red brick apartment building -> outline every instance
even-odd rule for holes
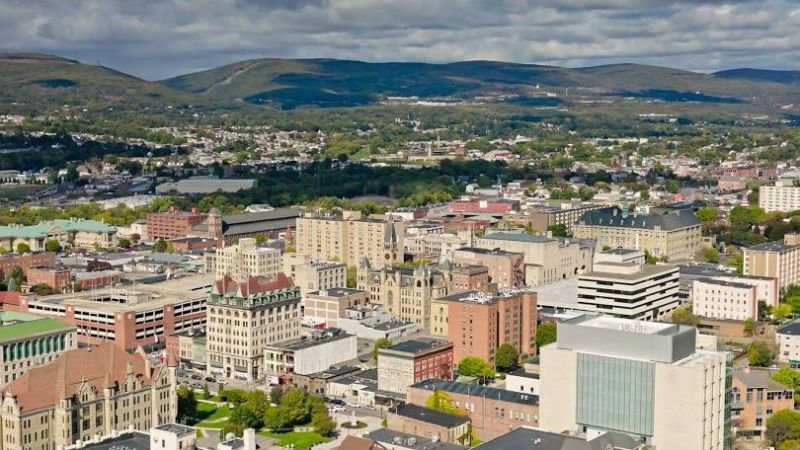
[[[452,343],[443,341],[434,341],[411,340],[378,350],[378,388],[384,391],[405,394],[407,387],[417,382],[428,379],[452,379],[454,370],[453,347]]]
[[[743,436],[761,438],[765,432],[768,419],[777,411],[785,409],[793,410],[795,406],[793,389],[771,379],[772,369],[744,367],[734,371],[732,383],[732,427],[737,436]]]
[[[34,267],[36,268],[31,268],[26,271],[27,285],[32,287],[41,284],[46,284],[52,288],[54,292],[61,292],[66,289],[71,288],[72,277],[71,270],[46,267]]]
[[[188,212],[184,212],[173,207],[169,212],[161,213],[148,213],[146,217],[147,234],[150,240],[167,239],[172,239],[185,237],[191,234],[194,227],[205,222],[208,218],[208,214],[200,213],[195,208]]]
[[[37,253],[31,253],[20,255],[15,254],[5,255],[0,258],[0,274],[5,274],[6,271],[12,267],[16,266],[20,267],[27,276],[28,270],[35,267],[53,267],[56,263],[56,255],[52,252],[39,252]]]
[[[459,439],[467,435],[469,428],[469,418],[450,414],[412,404],[406,404],[390,408],[387,412],[386,418],[387,428],[391,430],[429,438],[435,438],[439,441],[449,443],[457,443]]]

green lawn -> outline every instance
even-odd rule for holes
[[[283,446],[294,444],[294,448],[298,450],[308,450],[311,446],[319,443],[328,442],[331,440],[315,432],[298,432],[296,431],[284,433],[274,433],[265,431],[261,431],[260,434],[277,440],[276,445]]]
[[[226,419],[231,415],[231,410],[226,407],[219,407],[213,404],[202,402],[198,402],[197,407],[197,418],[198,422],[194,425],[198,427],[220,429],[224,426],[227,420],[221,420]]]

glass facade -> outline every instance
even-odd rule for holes
[[[654,432],[653,418],[654,414],[655,365],[650,362],[616,358],[598,355],[579,353],[577,371],[577,422],[585,427],[617,431],[638,436],[648,443]]]

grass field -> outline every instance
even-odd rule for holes
[[[202,402],[198,402],[197,409],[197,415],[198,423],[195,424],[195,427],[220,429],[224,426],[232,411],[226,407],[219,407],[213,404]]]
[[[330,441],[331,440],[315,432],[300,432],[296,431],[285,433],[275,433],[263,431],[259,434],[276,439],[276,445],[281,446],[294,445],[294,449],[299,450],[307,450],[316,444]]]

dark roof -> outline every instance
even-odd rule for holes
[[[461,251],[481,254],[486,255],[506,256],[515,257],[520,257],[524,254],[513,252],[509,252],[498,249],[489,249],[473,247],[462,247],[457,249],[457,251]]]
[[[417,353],[431,349],[435,347],[439,347],[448,342],[432,340],[431,341],[415,340],[410,340],[399,343],[387,348],[387,350],[398,351],[398,352]]]
[[[746,248],[746,250],[764,251],[771,252],[781,252],[793,249],[797,247],[797,245],[788,245],[782,240],[777,241],[768,242]]]
[[[454,381],[436,380],[431,379],[419,382],[411,386],[411,387],[433,391],[439,390],[447,392],[478,397],[482,397],[496,399],[503,401],[529,405],[537,405],[539,402],[539,395],[529,394],[484,386],[473,384]]]
[[[744,283],[740,283],[732,281],[722,280],[717,280],[709,278],[700,278],[695,281],[698,282],[723,286],[748,289],[749,288],[754,288],[754,286],[749,284]]]
[[[527,378],[534,379],[539,379],[540,377],[541,376],[537,373],[531,372],[526,371],[525,368],[520,368],[518,369],[513,371],[508,374],[509,375]]]
[[[615,249],[610,249],[601,253],[605,254],[624,255],[626,255],[634,253],[641,251],[640,250],[621,248],[613,248]]]
[[[369,439],[389,445],[394,445],[395,438],[403,441],[402,447],[414,450],[463,450],[468,447],[462,446],[455,444],[443,442],[441,440],[433,441],[429,437],[416,436],[411,434],[390,430],[386,428],[380,428],[366,435]],[[414,445],[410,444],[409,438],[414,438]]]
[[[458,426],[468,422],[469,420],[467,417],[459,416],[438,411],[433,409],[427,408],[412,404],[405,404],[389,410],[389,411],[398,415],[420,421],[443,427],[450,428]]]
[[[779,328],[777,331],[778,334],[796,335],[800,335],[800,322],[793,322],[789,324]]]
[[[686,209],[668,213],[661,215],[623,215],[619,208],[614,207],[590,211],[584,213],[577,223],[581,225],[609,227],[617,227],[637,229],[654,229],[659,228],[663,231],[670,231],[695,226],[699,226],[701,223],[692,210]]]
[[[378,376],[378,368],[373,368],[369,369],[353,374],[352,376],[359,379],[366,380],[371,380],[377,382]]]
[[[150,450],[150,436],[142,432],[137,431],[133,432],[125,433],[117,437],[111,438],[98,443],[89,444],[82,447],[82,450],[116,450],[120,449],[131,450]]]
[[[633,450],[642,448],[642,444],[624,434],[612,432],[605,433],[589,441],[584,438],[561,434],[525,427],[521,427],[500,436],[477,446],[475,450],[506,450],[510,449],[563,450],[605,450],[611,448],[615,450]]]
[[[734,370],[733,377],[743,383],[748,388],[764,388],[770,391],[783,391],[790,390],[791,388],[772,379],[771,375],[774,371],[768,368],[745,367]]]
[[[291,218],[296,218],[300,216],[299,210],[288,208],[281,208],[270,211],[238,214],[232,215],[227,215],[222,217],[223,223],[229,225],[237,225],[247,223],[270,221]]]

